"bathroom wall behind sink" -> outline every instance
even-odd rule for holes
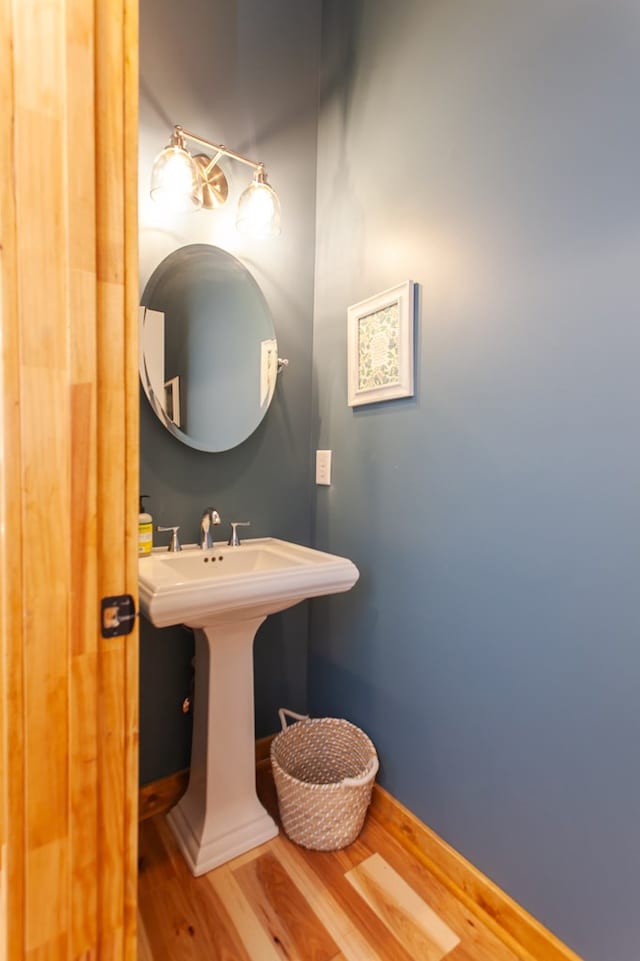
[[[309,545],[311,516],[310,397],[313,293],[317,95],[320,2],[220,0],[214,4],[203,0],[140,0],[140,289],[166,251],[168,237],[174,249],[189,243],[211,243],[239,256],[261,286],[273,314],[280,354],[291,362],[279,380],[272,406],[257,431],[237,449],[212,455],[183,446],[163,429],[141,391],[141,491],[150,495],[148,506],[157,525],[179,524],[182,542],[196,541],[201,509],[212,504],[223,518],[218,537],[225,538],[230,520],[251,520],[250,537],[274,536]],[[152,157],[165,145],[174,122],[263,161],[282,201],[283,235],[272,241],[255,241],[239,236],[233,226],[233,204],[221,211],[171,216],[159,212],[147,196]],[[193,644],[190,634],[181,628],[156,629],[143,621],[141,632],[141,784],[171,773],[189,764],[191,721],[181,713],[181,703],[188,690]],[[307,608],[304,604],[270,618],[258,634],[255,646],[256,736],[264,736],[277,728],[276,709],[284,704],[298,710],[306,710]],[[240,165],[225,165],[233,201],[244,185],[248,172]]]

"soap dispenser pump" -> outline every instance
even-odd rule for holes
[[[153,545],[153,531],[152,516],[146,512],[143,502],[150,495],[140,495],[139,502],[139,523],[138,546],[138,556],[147,556],[151,554]]]

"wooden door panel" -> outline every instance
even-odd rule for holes
[[[138,686],[137,630],[127,638],[101,639],[98,602],[104,594],[137,593],[138,394],[137,389],[137,3],[125,0],[0,0],[0,177],[0,318],[2,325],[0,376],[0,627],[0,961],[58,961],[135,958]]]

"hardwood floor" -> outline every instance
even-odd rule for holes
[[[371,813],[368,818],[357,842],[339,852],[312,852],[291,843],[284,834],[197,879],[189,873],[162,813],[140,822],[139,919],[139,961],[443,961],[518,961],[518,957],[491,933],[430,871],[407,853]],[[277,803],[268,765],[260,765],[257,785],[264,804],[277,817]]]

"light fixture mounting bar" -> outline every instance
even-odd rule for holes
[[[243,163],[257,170],[264,167],[264,163],[254,161],[230,149],[223,145],[217,144],[199,136],[187,130],[179,125],[174,125],[174,132],[177,139],[184,138],[189,139],[204,146],[216,151],[218,154],[217,160],[219,156],[224,155]]]

